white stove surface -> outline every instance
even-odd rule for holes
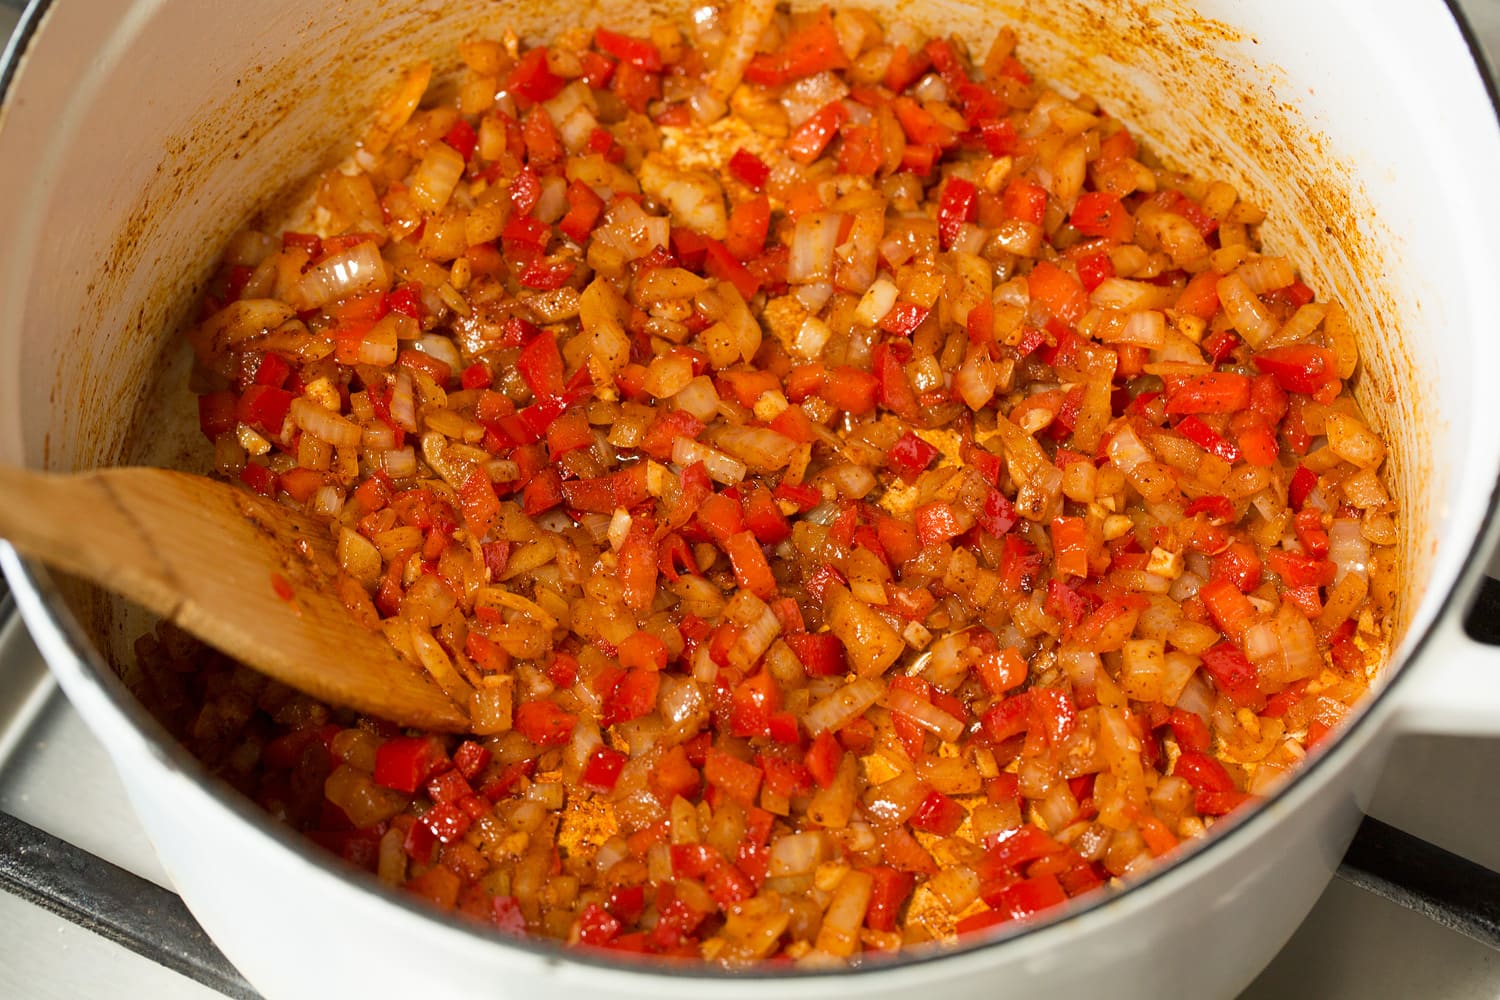
[[[1393,1000],[1411,998],[1500,999],[1500,954],[1419,915],[1336,879],[1303,925],[1240,1000]],[[0,809],[163,886],[170,886],[152,848],[137,825],[114,770],[101,746],[62,698],[53,696],[53,685],[22,626],[14,620],[0,630],[0,674],[15,697],[28,702],[38,717],[27,733],[31,744],[12,753],[0,745],[0,758],[14,761],[0,769]],[[218,993],[14,896],[0,891],[0,998],[19,1000],[136,1000],[220,1000]],[[1397,746],[1371,812],[1376,818],[1500,872],[1500,797],[1494,794],[1494,776],[1500,773],[1500,741],[1410,738]],[[1500,0],[1459,0],[1488,51],[1500,54]],[[16,11],[0,5],[0,37],[6,37],[15,25]]]

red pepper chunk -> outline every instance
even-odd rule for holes
[[[1229,413],[1247,408],[1250,402],[1250,379],[1244,375],[1228,372],[1213,372],[1187,378],[1175,387],[1168,389],[1166,400],[1166,413],[1174,415],[1216,413]]]
[[[532,102],[543,102],[555,97],[568,82],[551,72],[547,64],[547,49],[542,45],[527,51],[516,64],[508,76],[505,88]]]
[[[811,163],[821,155],[847,117],[848,112],[841,101],[834,101],[825,105],[806,120],[791,134],[784,147],[788,156],[795,161],[805,165]]]
[[[237,400],[233,391],[220,391],[199,396],[198,401],[200,429],[209,440],[214,440],[223,434],[233,431],[237,423],[236,408]]]
[[[618,33],[600,27],[595,29],[594,42],[599,50],[640,69],[652,72],[660,72],[663,68],[663,63],[659,49],[652,41]]]
[[[711,748],[706,755],[703,771],[705,779],[731,799],[745,805],[751,805],[755,802],[763,777],[761,769],[717,748]]]
[[[946,541],[962,533],[962,527],[952,506],[946,502],[937,501],[917,508],[914,517],[917,534],[923,547],[928,548]]]
[[[742,148],[735,152],[728,162],[728,168],[732,176],[758,192],[763,191],[771,172],[770,167],[754,153]]]
[[[757,53],[744,69],[744,79],[753,84],[776,86],[823,71],[848,68],[849,62],[841,46],[829,11],[825,7],[811,22],[786,38],[779,50],[774,53]]]
[[[1040,261],[1034,266],[1027,279],[1030,298],[1050,315],[1071,326],[1081,320],[1089,307],[1088,295],[1076,277],[1049,261]]]
[[[901,478],[910,481],[926,469],[940,453],[937,448],[908,429],[892,446],[886,457],[887,463]]]
[[[1218,759],[1203,753],[1184,750],[1180,755],[1175,765],[1173,773],[1183,778],[1197,790],[1213,792],[1232,792],[1238,790],[1234,780],[1224,766]]]
[[[566,190],[566,196],[569,207],[567,212],[558,224],[558,228],[574,242],[582,245],[589,236],[605,208],[604,202],[592,188],[580,181],[575,180],[570,182]]]
[[[1226,695],[1238,706],[1258,708],[1265,702],[1259,688],[1259,675],[1255,668],[1238,647],[1228,642],[1221,642],[1202,653],[1203,666],[1220,692]]]
[[[829,633],[793,633],[782,637],[801,662],[808,675],[814,677],[843,675],[848,671],[844,644],[839,638]]]
[[[1088,532],[1086,523],[1082,517],[1057,517],[1051,522],[1050,530],[1054,553],[1054,563],[1059,575],[1086,578],[1089,574],[1088,551]]]
[[[538,747],[558,746],[569,741],[577,718],[550,701],[534,701],[521,704],[514,712],[514,728],[525,738]]]
[[[915,829],[933,833],[943,836],[951,836],[959,827],[968,814],[960,803],[939,791],[935,790],[929,792],[908,822]]]
[[[602,793],[612,791],[628,758],[625,754],[617,750],[601,746],[596,749],[590,757],[581,774],[580,781],[586,787]]]
[[[1118,243],[1129,243],[1134,235],[1134,220],[1117,195],[1105,192],[1094,191],[1080,194],[1069,219],[1070,224],[1081,233],[1087,236],[1106,239]]]
[[[749,530],[732,535],[723,541],[722,547],[729,557],[737,582],[743,587],[764,600],[776,596],[776,581],[758,539]]]
[[[1173,708],[1169,718],[1169,723],[1174,738],[1182,750],[1203,754],[1208,752],[1211,744],[1211,734],[1206,722],[1198,715],[1180,708]]]
[[[978,191],[973,182],[957,177],[950,177],[944,186],[938,209],[938,222],[941,248],[950,249],[956,240],[963,225],[974,221]]]
[[[1261,353],[1255,357],[1255,365],[1262,371],[1274,376],[1283,390],[1309,395],[1316,394],[1326,383],[1338,381],[1336,357],[1331,350],[1306,344],[1294,344]]]
[[[1044,874],[1014,884],[1003,890],[992,904],[994,910],[1009,919],[1025,919],[1066,902],[1067,896],[1056,875]]]
[[[1176,426],[1177,431],[1204,450],[1232,464],[1238,462],[1241,457],[1239,449],[1195,416],[1185,416]]]
[[[439,741],[432,737],[398,737],[386,741],[377,750],[373,779],[380,786],[413,795],[426,781],[449,765],[448,757]]]

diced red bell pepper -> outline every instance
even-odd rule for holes
[[[940,244],[943,249],[951,248],[964,224],[974,222],[978,190],[972,182],[958,177],[950,177],[943,186],[938,209],[938,220]]]
[[[1257,617],[1257,611],[1247,598],[1230,580],[1212,579],[1200,588],[1198,596],[1222,632],[1237,639]]]
[[[514,729],[531,742],[540,747],[557,746],[567,742],[577,721],[575,716],[549,701],[524,702],[514,710]]]
[[[822,107],[795,129],[783,145],[787,155],[796,162],[806,165],[811,163],[821,155],[849,114],[842,101],[832,101]]]
[[[1264,352],[1255,356],[1255,365],[1263,372],[1273,375],[1284,390],[1309,395],[1317,393],[1325,384],[1338,379],[1336,358],[1332,350],[1307,344],[1294,344]]]
[[[567,81],[551,72],[547,64],[547,49],[543,45],[527,51],[512,69],[507,79],[505,89],[536,103],[549,100],[562,90]]]
[[[987,711],[981,719],[982,724],[991,741],[996,744],[1027,731],[1030,725],[1031,717],[1030,692],[1022,692],[997,704]]]
[[[732,735],[746,737],[767,735],[773,716],[780,712],[782,704],[782,694],[774,676],[767,670],[763,669],[741,682],[734,688],[731,698],[730,729]]]
[[[926,170],[930,170],[933,161],[940,151],[955,144],[958,136],[953,129],[939,120],[928,110],[911,98],[899,97],[889,105],[910,141],[907,150],[925,149]]]
[[[770,201],[763,196],[738,203],[731,212],[728,221],[728,231],[724,244],[729,253],[741,260],[747,260],[760,254],[764,248],[770,224]]]
[[[886,455],[887,465],[902,478],[909,481],[914,479],[929,466],[940,453],[937,448],[918,436],[912,431],[908,430],[892,446]]]
[[[758,192],[763,191],[771,172],[770,167],[755,154],[742,148],[735,152],[728,162],[728,168],[732,176]]]
[[[240,397],[235,411],[238,422],[247,424],[274,438],[281,435],[293,398],[290,392],[273,386],[251,384]]]
[[[607,747],[600,746],[592,753],[581,774],[580,783],[590,789],[601,792],[612,791],[628,758],[623,752]]]
[[[770,491],[762,486],[749,491],[744,500],[744,522],[760,543],[771,545],[777,544],[791,536],[791,526],[777,505]]]
[[[1174,708],[1171,713],[1169,723],[1177,743],[1182,750],[1200,753],[1207,753],[1211,744],[1211,734],[1206,722],[1198,715],[1180,708]]]
[[[646,71],[659,72],[663,69],[663,61],[659,49],[652,41],[614,32],[599,26],[595,31],[594,44],[599,50]]]
[[[426,781],[449,765],[449,759],[439,740],[433,737],[397,737],[384,742],[377,750],[373,778],[378,785],[413,795]]]
[[[1173,415],[1215,413],[1230,413],[1247,408],[1250,401],[1250,380],[1246,376],[1231,372],[1213,372],[1189,377],[1176,386],[1169,388],[1166,397],[1166,412]]]
[[[839,676],[847,672],[847,662],[844,644],[839,638],[829,633],[803,633],[784,634],[783,639],[797,656],[810,677]]]
[[[1067,896],[1056,875],[1044,874],[1018,882],[1004,889],[992,903],[994,910],[1005,915],[1009,919],[1025,919],[1065,903]]]
[[[814,738],[804,757],[804,763],[820,788],[829,788],[832,784],[843,756],[844,751],[831,730],[825,730]]]
[[[775,53],[757,53],[745,68],[744,79],[753,84],[776,86],[823,71],[848,68],[849,63],[840,43],[829,11],[825,8],[803,27],[789,35]]]
[[[1071,225],[1086,236],[1102,238],[1119,243],[1129,243],[1134,237],[1134,220],[1117,195],[1100,191],[1082,193],[1078,198],[1069,219]]]
[[[1230,698],[1237,706],[1257,708],[1265,701],[1259,689],[1259,674],[1242,651],[1232,643],[1221,642],[1201,654],[1205,670],[1214,681],[1218,690]]]
[[[1174,775],[1181,777],[1199,791],[1220,792],[1231,792],[1239,790],[1232,777],[1222,763],[1218,759],[1203,753],[1184,750],[1179,756],[1173,771]]]
[[[959,827],[968,814],[960,803],[939,791],[931,790],[908,821],[913,828],[943,836],[951,836]]]
[[[1309,495],[1317,485],[1318,481],[1317,475],[1305,465],[1299,464],[1289,483],[1288,492],[1288,502],[1296,510],[1300,511]]]
[[[620,678],[604,701],[600,722],[607,726],[639,718],[655,710],[660,687],[660,672],[654,669],[630,669]]]
[[[924,548],[929,548],[947,541],[963,532],[952,505],[940,501],[936,501],[917,508],[914,514],[914,521],[919,540]]]
[[[576,243],[582,245],[592,232],[605,208],[604,201],[586,184],[575,180],[570,182],[566,190],[566,196],[569,208],[566,214],[558,223],[558,228]]]
[[[1175,429],[1201,448],[1231,464],[1238,462],[1241,456],[1238,448],[1219,434],[1198,418],[1190,415],[1179,421]]]
[[[234,431],[238,422],[236,413],[237,399],[234,392],[226,391],[207,393],[198,397],[200,429],[209,440],[216,440],[220,435]]]
[[[754,804],[764,775],[761,769],[717,748],[711,748],[706,755],[703,770],[704,779],[731,799],[746,805]]]
[[[1049,261],[1039,261],[1028,275],[1028,289],[1031,300],[1042,308],[1046,313],[1071,326],[1079,322],[1089,307],[1088,294],[1076,277]]]
[[[1006,218],[1028,222],[1037,225],[1042,225],[1045,217],[1047,198],[1046,190],[1037,184],[1017,178],[1010,181],[1001,195],[1002,210]]]

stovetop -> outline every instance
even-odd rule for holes
[[[0,884],[63,875],[30,895],[38,902],[0,891],[0,999],[61,1000],[98,997],[164,1000],[216,1000],[245,990],[169,891],[169,880],[139,827],[105,751],[57,689],[23,627],[0,599]],[[1381,1000],[1416,997],[1476,1000],[1500,997],[1500,953],[1494,946],[1498,898],[1481,899],[1479,909],[1455,910],[1448,905],[1500,871],[1500,795],[1494,795],[1494,776],[1500,773],[1500,741],[1451,738],[1406,738],[1397,744],[1370,811],[1378,823],[1366,824],[1341,875],[1329,885],[1311,915],[1240,1000]],[[1457,0],[1488,52],[1500,54],[1500,0]],[[92,914],[67,916],[71,876],[84,864],[108,891],[92,893]],[[1489,605],[1475,629],[1500,635],[1500,588],[1496,586]],[[0,38],[10,35],[21,0],[0,0]],[[1489,946],[1451,927],[1465,921],[1479,924]],[[1489,870],[1466,868],[1444,850]],[[1490,568],[1500,578],[1500,557]]]

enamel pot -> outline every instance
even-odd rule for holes
[[[209,779],[129,696],[130,642],[143,628],[137,615],[0,547],[0,560],[33,635],[70,698],[107,748],[177,890],[226,954],[268,998],[350,996],[777,997],[1230,996],[1247,984],[1291,934],[1322,891],[1349,841],[1393,737],[1401,732],[1494,733],[1500,730],[1500,660],[1467,639],[1460,625],[1490,547],[1500,455],[1493,405],[1500,366],[1500,134],[1491,92],[1462,24],[1441,0],[1047,0],[870,0],[876,11],[984,45],[1003,22],[1018,27],[1022,56],[1046,78],[1090,94],[1179,166],[1205,176],[1223,176],[1270,213],[1264,241],[1298,261],[1315,290],[1344,302],[1362,338],[1361,402],[1391,445],[1391,483],[1403,506],[1398,643],[1363,710],[1266,801],[1128,887],[1081,900],[1047,920],[958,948],[843,972],[727,974],[701,968],[628,965],[507,940],[430,912],[324,856]],[[453,67],[457,39],[511,28],[533,41],[576,23],[634,27],[687,8],[680,0],[645,5],[622,0],[263,0],[37,0],[24,17],[0,78],[0,460],[59,471],[127,461],[193,462],[182,328],[225,240],[254,216],[296,196],[299,181],[332,162],[403,66],[422,57]]]

